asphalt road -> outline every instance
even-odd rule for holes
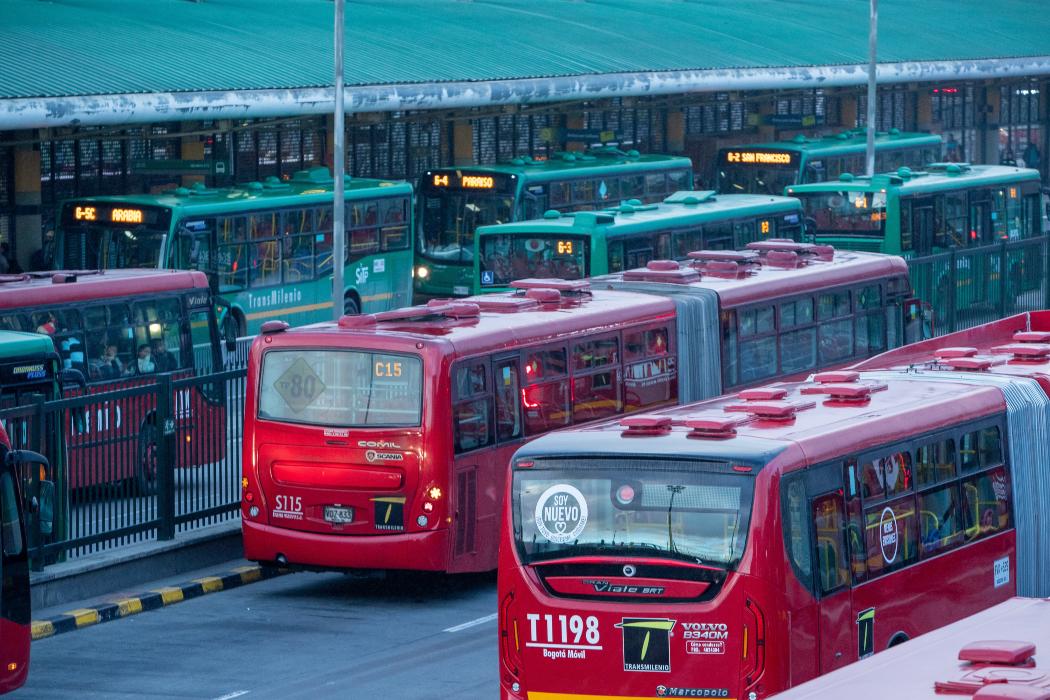
[[[193,599],[168,607],[33,642],[28,684],[14,698],[201,698],[211,700],[267,698],[369,698],[395,700],[498,698],[495,574],[457,576],[405,575],[383,581],[363,581],[336,574],[296,573]]]

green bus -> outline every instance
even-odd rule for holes
[[[332,318],[333,178],[325,167],[296,172],[287,182],[274,178],[231,188],[211,189],[199,185],[155,194],[87,197],[63,202],[56,242],[56,266],[68,269],[96,269],[146,267],[200,270],[206,272],[216,298],[221,300],[224,332],[237,337],[257,334],[263,321],[279,318],[296,326]],[[408,305],[411,299],[413,189],[409,183],[346,177],[346,249],[343,304],[345,313],[376,312]]]
[[[802,201],[807,240],[831,244],[838,249],[856,249],[900,255],[908,260],[916,296],[933,301],[938,318],[955,323],[955,312],[990,306],[1010,312],[1023,302],[1040,309],[1045,303],[1039,290],[1046,284],[1039,171],[1011,166],[932,163],[917,171],[903,166],[895,172],[860,178],[844,172],[836,181],[789,186],[787,194]],[[1024,292],[1034,292],[1026,302],[1017,298]],[[948,291],[955,286],[954,298]]]
[[[701,250],[738,250],[752,242],[775,238],[800,240],[802,233],[802,208],[797,199],[767,195],[717,195],[712,191],[678,191],[658,204],[643,204],[637,200],[630,200],[616,207],[599,211],[564,213],[548,210],[542,219],[482,227],[477,230],[473,292],[479,293],[510,289],[510,283],[516,279],[539,278],[578,279],[643,267],[651,260],[687,260],[690,252]]]
[[[782,195],[787,186],[835,179],[843,172],[857,173],[865,171],[866,133],[864,129],[857,129],[813,140],[800,134],[793,139],[778,142],[750,144],[720,149],[717,160],[718,176],[717,191],[724,193],[753,193]],[[907,133],[892,129],[888,132],[879,132],[875,137],[876,172],[892,171],[902,166],[917,167],[939,159],[941,144],[941,136],[923,133]]]
[[[660,201],[671,193],[692,188],[692,162],[687,158],[664,155],[642,155],[633,150],[625,152],[612,148],[599,148],[580,153],[561,152],[546,160],[517,158],[508,163],[489,166],[443,168],[425,173],[418,190],[419,209],[415,275],[415,292],[422,297],[470,295],[476,230],[479,226],[535,219],[551,208],[564,212],[599,209],[631,198],[646,202]]]

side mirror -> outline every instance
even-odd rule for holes
[[[53,533],[54,513],[55,489],[54,482],[47,480],[39,480],[39,498],[34,497],[30,502],[30,508],[37,514],[41,534],[49,534]],[[8,466],[18,468],[26,464],[37,464],[49,469],[49,460],[39,453],[29,450],[12,450],[7,453],[6,462]]]
[[[65,368],[59,371],[58,378],[61,385],[64,388],[71,385],[76,386],[83,390],[86,389],[87,385],[84,375],[79,369],[71,368]]]

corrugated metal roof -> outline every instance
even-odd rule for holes
[[[347,3],[346,83],[352,86],[494,80],[638,72],[861,65],[867,62],[868,0],[474,0],[361,0]],[[0,28],[0,99],[149,93],[306,88],[332,85],[332,0],[4,0]],[[967,61],[992,58],[1041,57],[1050,54],[1045,8],[1029,0],[999,0],[993,3],[951,0],[881,0],[879,62]]]

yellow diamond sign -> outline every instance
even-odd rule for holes
[[[276,390],[294,412],[299,413],[311,404],[327,387],[318,375],[303,358],[298,358],[275,382]]]

